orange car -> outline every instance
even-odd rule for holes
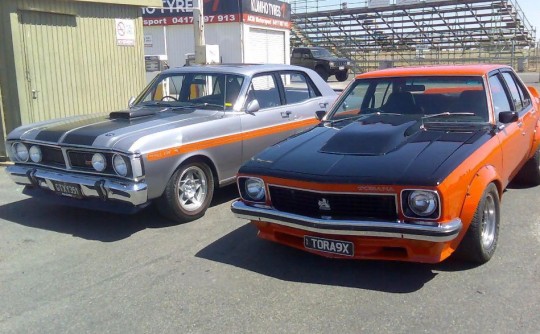
[[[240,168],[237,180],[241,198],[232,204],[232,210],[237,217],[248,219],[258,227],[259,237],[328,257],[394,260],[433,263],[440,262],[455,252],[467,260],[483,263],[491,258],[497,246],[500,218],[500,200],[505,189],[514,176],[531,185],[540,185],[540,99],[536,89],[525,86],[510,67],[499,65],[476,65],[472,66],[444,66],[389,69],[359,75],[347,88],[318,126],[275,145],[258,154]]]

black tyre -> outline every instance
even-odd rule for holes
[[[497,245],[499,232],[500,216],[500,206],[498,190],[492,182],[485,190],[476,210],[475,214],[466,234],[460,244],[456,254],[460,259],[482,264],[490,260],[494,253]]]
[[[324,67],[320,66],[317,66],[315,70],[319,75],[325,82],[328,81],[329,74],[328,73]]]
[[[346,81],[348,79],[349,75],[348,71],[344,70],[346,71],[341,71],[336,73],[335,75],[336,79],[340,82]]]
[[[210,204],[214,190],[214,182],[211,169],[205,164],[201,162],[192,162],[179,167],[172,176],[167,185],[163,194],[157,201],[157,206],[161,214],[174,221],[181,223],[191,221],[202,217]]]
[[[517,181],[523,184],[531,186],[535,186],[540,185],[540,146],[532,158],[527,161],[518,174]]]

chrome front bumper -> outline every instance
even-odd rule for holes
[[[238,200],[232,203],[231,209],[236,217],[253,221],[258,221],[271,223],[305,231],[331,235],[344,235],[377,237],[398,238],[436,242],[443,242],[452,240],[457,237],[462,227],[462,223],[460,219],[456,218],[443,224],[439,224],[432,226],[411,223],[397,222],[365,221],[341,220],[321,219],[303,216],[295,214],[278,211],[270,208],[264,208],[249,206]]]
[[[92,198],[104,200],[111,200],[118,201],[135,206],[143,205],[148,201],[147,194],[147,187],[146,183],[111,179],[105,177],[90,175],[81,175],[64,171],[58,171],[48,170],[31,166],[24,166],[14,165],[6,168],[6,171],[10,176],[14,182],[21,185],[30,186],[47,190],[55,191],[52,181],[76,184],[80,186],[81,191],[83,198]]]

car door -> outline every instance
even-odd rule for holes
[[[336,96],[323,96],[314,84],[307,73],[300,71],[279,71],[278,83],[284,98],[283,110],[281,113],[286,122],[291,123],[291,129],[290,134],[298,133],[309,127],[318,123],[315,112],[321,110],[326,112],[329,107],[334,100]]]
[[[524,130],[523,118],[525,111],[516,110],[514,102],[514,97],[502,74],[498,71],[491,74],[489,78],[489,84],[491,93],[495,119],[499,130],[497,134],[500,140],[503,157],[503,166],[502,177],[507,181],[511,180],[518,170],[518,169],[524,161],[530,146],[528,136],[524,135]],[[504,111],[516,111],[520,113],[518,121],[505,124],[498,123],[498,117],[499,113]]]
[[[242,157],[244,162],[265,148],[274,144],[286,137],[289,133],[286,123],[288,122],[289,116],[284,112],[282,95],[279,88],[277,75],[273,72],[268,72],[253,76],[249,85],[245,101],[244,109],[247,111],[241,115],[241,126],[243,135],[242,148]],[[256,101],[260,107],[256,110],[250,112],[248,107]]]

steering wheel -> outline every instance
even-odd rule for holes
[[[172,100],[174,101],[178,101],[178,99],[172,96],[168,95],[164,96],[159,100],[164,101],[166,99]]]

